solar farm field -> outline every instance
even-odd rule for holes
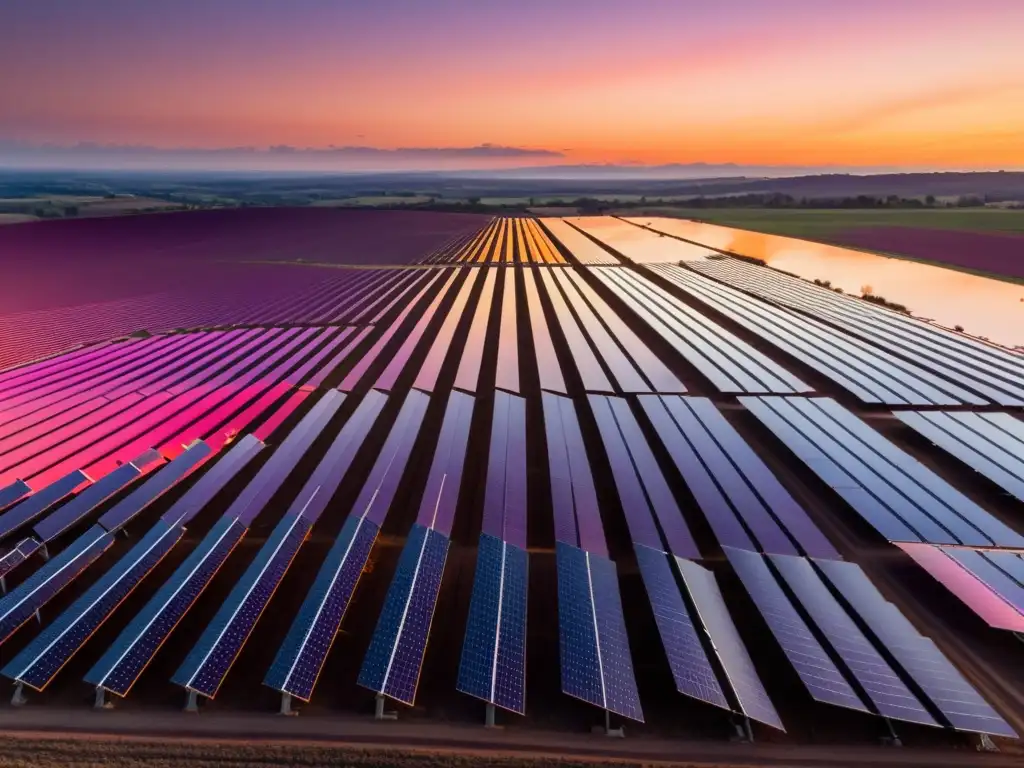
[[[138,220],[87,222],[90,226],[139,228],[108,252],[86,232],[49,234],[38,223],[9,228],[37,282],[9,323],[0,372],[0,675],[12,686],[8,727],[57,729],[68,713],[97,707],[96,728],[181,716],[182,733],[232,719],[257,733],[270,714],[302,712],[300,721],[375,728],[373,738],[401,741],[404,723],[434,729],[439,744],[455,729],[497,724],[493,745],[544,743],[597,731],[645,745],[748,742],[773,748],[906,746],[921,758],[984,747],[1015,754],[1024,722],[1024,357],[1017,352],[623,220],[607,218],[477,218],[323,209],[311,212],[242,211],[254,226],[247,240],[222,218],[189,223],[189,213],[152,217],[168,236],[165,251]],[[61,275],[106,270],[82,295],[111,313],[93,313]],[[314,733],[284,718],[272,726],[282,738]]]

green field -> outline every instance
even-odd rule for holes
[[[807,239],[827,241],[833,236],[843,231],[863,227],[894,226],[985,232],[1024,233],[1024,210],[1010,210],[989,208],[967,209],[866,209],[837,210],[785,209],[686,209],[654,206],[641,212],[634,210],[622,210],[619,215],[632,216],[648,214],[700,220],[740,228]]]

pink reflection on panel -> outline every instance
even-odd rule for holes
[[[992,627],[1017,632],[1024,632],[1024,616],[981,581],[936,547],[928,544],[910,543],[898,543],[897,545],[987,623]]]
[[[267,443],[268,439],[281,424],[306,400],[311,393],[310,391],[297,391],[283,405],[278,408],[252,433],[263,442]]]

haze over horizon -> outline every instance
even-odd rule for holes
[[[244,0],[183,0],[170,4],[98,0],[85,4],[39,0],[0,7],[0,67],[14,75],[0,80],[0,167],[351,171],[513,169],[553,166],[654,166],[703,163],[764,171],[992,170],[1024,168],[1024,3],[1014,0],[908,0],[898,3],[869,0],[840,6],[808,0],[729,0],[719,3],[592,0],[497,2],[381,0],[372,4],[321,0],[253,4]]]

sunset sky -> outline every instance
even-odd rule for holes
[[[269,156],[360,167],[470,167],[592,163],[714,163],[962,168],[1024,168],[1024,0],[699,0],[142,0],[33,0],[0,4],[0,155],[37,152],[38,145],[144,145],[165,150],[196,147],[235,163],[260,165]],[[334,146],[398,151],[290,152]],[[98,151],[87,147],[63,152],[68,156]],[[243,146],[259,152],[222,152]]]

